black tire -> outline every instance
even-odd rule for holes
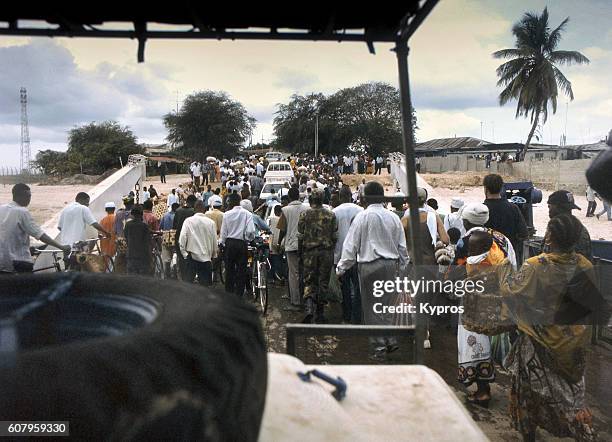
[[[166,279],[166,275],[164,269],[164,265],[160,254],[154,254],[154,277],[157,279]]]
[[[13,361],[4,354],[0,370],[0,414],[3,420],[24,421],[70,421],[70,437],[81,440],[257,440],[264,406],[267,376],[267,355],[259,318],[254,308],[236,297],[223,294],[192,284],[143,278],[88,274],[78,274],[69,294],[32,316],[40,319],[36,325],[22,321],[19,329],[23,344],[29,340],[30,347],[19,352]],[[95,302],[99,298],[120,299],[119,295],[135,303],[146,303],[158,316],[119,336],[110,336],[101,325],[96,329]],[[0,277],[0,318],[68,274]],[[66,324],[96,331],[99,337],[67,343],[57,342],[52,346],[35,341],[36,331],[41,337],[54,336],[62,340],[74,332]],[[105,315],[101,323],[118,324],[135,320],[135,310],[125,309],[121,315]],[[76,319],[70,317],[78,303],[95,306]]]
[[[268,293],[267,276],[268,278],[267,271],[267,263],[265,263],[261,266],[261,270],[262,274],[261,277],[264,282],[265,287],[259,287],[259,298],[261,309],[261,313],[264,317],[267,313],[268,303]]]

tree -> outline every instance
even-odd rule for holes
[[[208,156],[230,157],[236,153],[241,146],[245,144],[251,135],[255,126],[255,119],[249,116],[246,110],[240,102],[232,100],[225,92],[203,91],[192,94],[185,99],[183,105],[178,113],[171,113],[164,116],[164,124],[168,130],[167,140],[175,146],[175,151],[182,156],[189,159],[203,161]]]
[[[82,166],[83,173],[97,175],[104,173],[108,169],[119,167],[121,163],[119,157],[125,165],[130,154],[144,154],[144,148],[138,145],[136,138],[127,126],[123,127],[115,121],[107,121],[100,123],[92,123],[70,130],[68,138],[68,146],[67,155],[74,172],[80,171]],[[78,166],[78,170],[74,170]]]
[[[498,67],[496,71],[499,78],[497,85],[504,88],[498,97],[501,106],[512,100],[517,100],[516,119],[520,116],[530,117],[532,125],[523,152],[524,157],[540,119],[545,123],[547,119],[549,106],[551,106],[553,114],[556,113],[559,89],[573,101],[574,97],[571,83],[560,70],[558,65],[589,64],[589,59],[578,51],[557,50],[563,32],[569,20],[568,16],[560,25],[551,31],[548,23],[549,15],[546,7],[540,16],[535,13],[525,13],[520,21],[514,24],[512,32],[516,39],[515,48],[503,49],[493,53],[494,58],[511,59]]]
[[[313,152],[314,144],[316,115],[318,114],[319,128],[319,153],[345,153],[349,151],[365,152],[375,155],[401,149],[402,142],[400,102],[398,89],[385,83],[371,82],[340,90],[327,97],[319,92],[305,96],[293,95],[288,104],[279,104],[274,121],[275,143],[278,147],[298,152]],[[413,128],[416,129],[416,118],[413,109]]]
[[[52,150],[42,150],[37,153],[34,165],[36,168],[40,169],[43,174],[51,176],[51,175],[64,176],[70,174],[74,165],[70,163],[67,152],[56,151]]]

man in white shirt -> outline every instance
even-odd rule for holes
[[[176,193],[176,189],[172,189],[170,194],[169,194],[167,199],[167,203],[168,209],[167,207],[168,212],[172,212],[172,205],[175,203],[179,203],[179,198],[177,194]]]
[[[216,257],[218,250],[216,226],[214,221],[205,216],[205,207],[203,201],[197,201],[194,206],[195,215],[185,219],[180,233],[179,244],[180,251],[183,257],[187,262],[186,267],[188,274],[183,280],[192,282],[197,274],[199,284],[207,286],[212,285],[212,259]]]
[[[376,159],[375,167],[375,171],[374,174],[378,174],[380,175],[382,170],[384,158],[380,155],[378,155]]]
[[[345,323],[361,324],[361,302],[357,266],[356,264],[349,268],[340,279],[343,299],[342,301],[343,319]],[[339,197],[340,205],[333,209],[335,215],[338,223],[338,239],[335,246],[334,257],[334,266],[337,265],[341,257],[344,242],[354,218],[365,209],[351,202],[352,196],[349,186],[343,186],[339,192]]]
[[[232,194],[227,197],[226,202],[228,209],[224,214],[221,230],[220,242],[224,247],[224,257],[226,273],[229,277],[225,277],[225,288],[226,292],[233,292],[240,297],[243,297],[247,275],[247,244],[255,238],[255,229],[252,214],[240,206],[241,197],[237,194]]]
[[[358,268],[363,319],[366,325],[394,325],[394,314],[384,313],[383,306],[392,306],[398,293],[394,291],[381,290],[378,284],[388,281],[395,281],[404,270],[408,262],[405,234],[399,217],[379,203],[368,205],[367,209],[355,216],[344,241],[342,256],[336,267],[336,274],[341,277],[357,262]],[[384,356],[385,352],[389,352],[397,349],[396,342],[393,338],[377,338],[372,341],[377,357]],[[364,189],[364,196],[384,197],[384,188],[379,182],[369,182]]]
[[[277,225],[280,232],[278,240],[279,244],[285,239],[285,249],[287,260],[290,301],[291,305],[288,309],[295,311],[300,310],[302,299],[300,287],[301,281],[299,267],[300,256],[298,244],[298,223],[301,214],[309,209],[309,205],[303,205],[299,200],[299,191],[295,186],[288,191],[289,203],[286,207],[282,208],[282,213]]]
[[[31,200],[31,191],[28,185],[18,183],[12,189],[13,201],[0,206],[0,273],[27,273],[33,270],[32,258],[30,252],[30,236],[42,242],[67,252],[71,251],[70,246],[60,244],[44,233],[40,227],[36,224],[27,208]]]
[[[452,198],[450,208],[451,212],[444,219],[444,228],[447,232],[451,228],[457,228],[461,233],[462,238],[466,233],[465,229],[461,215],[460,210],[464,205],[464,201],[459,198]]]
[[[88,239],[87,236],[87,227],[92,226],[97,230],[105,237],[110,237],[110,233],[105,230],[96,220],[88,206],[89,206],[90,198],[88,194],[84,192],[79,192],[76,196],[75,201],[64,208],[61,213],[58,225],[58,229],[61,231],[60,238],[60,243],[72,245],[76,242]]]
[[[202,172],[200,164],[196,162],[193,169],[193,182],[197,190],[199,189],[201,177],[202,177]]]

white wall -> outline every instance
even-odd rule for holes
[[[91,189],[88,193],[90,197],[90,208],[96,219],[101,220],[106,214],[104,208],[105,202],[114,201],[117,207],[122,207],[122,197],[129,193],[129,191],[134,189],[135,184],[145,178],[145,167],[142,163],[141,165],[128,165],[119,170]],[[60,233],[57,227],[61,211],[59,212],[42,225],[43,231],[52,238],[57,239]],[[42,253],[36,261],[35,268],[46,267],[51,265],[51,256]],[[90,226],[89,238],[97,237],[97,231]]]

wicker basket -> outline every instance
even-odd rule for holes
[[[174,247],[175,243],[176,234],[176,230],[172,229],[173,230],[164,231],[162,235],[162,245],[168,248],[170,248]]]
[[[116,254],[121,255],[125,255],[127,252],[127,243],[126,239],[122,237],[118,237],[117,239],[116,237]]]
[[[513,330],[515,325],[507,318],[502,317],[503,298],[499,290],[499,282],[493,267],[489,269],[472,275],[467,279],[476,282],[481,280],[484,287],[483,293],[476,291],[466,294],[463,298],[463,303],[464,311],[461,317],[461,323],[467,330],[477,333],[492,336]]]
[[[106,270],[106,264],[104,256],[87,253],[77,253],[76,257],[77,263],[81,266],[81,270],[83,271],[95,273],[104,273]]]

